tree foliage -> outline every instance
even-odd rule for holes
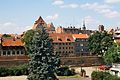
[[[29,46],[27,46],[30,54],[29,54],[30,56],[29,67],[30,65],[29,70],[28,80],[55,80],[55,76],[54,74],[56,70],[59,66],[60,64],[60,60],[58,56],[54,54],[53,55],[53,50],[52,41],[49,37],[47,33],[46,33],[44,29],[40,30],[35,30],[33,37],[31,38],[31,42],[28,43]]]
[[[22,40],[23,41],[25,45],[24,45],[27,51],[27,54],[31,53],[28,51],[30,51],[29,46],[31,46],[33,38],[34,35],[36,31],[32,29],[30,30],[29,30],[26,32],[24,32]]]
[[[108,49],[108,48],[112,46],[113,41],[112,40],[112,35],[108,34],[106,33],[108,32],[98,32],[97,30],[97,32],[93,34],[90,36],[88,42],[89,40],[89,48],[92,53],[96,55],[96,54],[99,55],[104,55],[104,54]]]
[[[108,64],[119,62],[120,62],[120,43],[114,43],[112,47],[108,49],[104,57],[104,61]]]
[[[3,34],[2,37],[7,38],[11,37],[11,35],[7,34]]]

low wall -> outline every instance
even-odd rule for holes
[[[103,61],[101,57],[93,56],[83,56],[81,57],[61,57],[61,65],[65,65],[78,66],[92,66],[99,65],[103,64]],[[10,66],[19,65],[24,63],[28,63],[29,59],[29,57],[27,56],[0,56],[0,66]]]
[[[78,66],[94,66],[103,64],[103,59],[101,57],[93,56],[83,56],[81,57],[67,57],[61,58],[61,64],[64,65]]]

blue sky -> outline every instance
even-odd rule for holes
[[[82,27],[82,23],[84,19],[85,20],[87,29],[97,29],[99,24],[103,24],[105,27],[105,29],[115,28],[120,26],[120,11],[119,7],[120,3],[120,0],[0,0],[0,33],[18,33],[18,34],[31,28],[34,23],[34,21],[38,19],[39,16],[42,16],[44,20],[48,23],[53,22],[53,23],[55,26],[56,27],[60,26],[67,27],[71,25],[73,25],[77,27],[77,28]]]

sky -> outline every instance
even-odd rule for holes
[[[87,28],[88,29],[94,29],[92,30],[98,29],[98,25],[104,25],[106,30],[111,28],[115,29],[120,26],[120,4],[120,0],[0,0],[0,33],[10,33],[19,34],[23,32],[24,31],[31,29],[35,21],[36,20],[37,20],[39,16],[43,16],[42,17],[46,22],[47,23],[51,23],[52,21],[56,28],[59,26],[67,27],[71,25],[74,26],[75,26],[78,28],[82,27],[83,22],[84,20]]]

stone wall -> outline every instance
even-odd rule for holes
[[[90,66],[99,65],[103,64],[103,61],[101,57],[93,56],[83,56],[81,57],[61,57],[61,65],[65,65],[78,66]],[[28,63],[29,57],[27,56],[0,56],[0,66],[9,66],[7,67],[12,66],[19,65],[24,63]]]
[[[103,64],[103,59],[101,57],[93,56],[83,56],[81,57],[67,57],[61,58],[61,64],[64,65],[78,66],[94,66]]]

